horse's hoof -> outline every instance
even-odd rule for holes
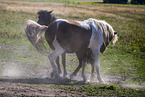
[[[82,75],[83,79],[83,82],[86,82],[87,80],[86,76],[84,75]]]
[[[64,78],[66,78],[67,74],[67,72],[64,72],[63,75]]]
[[[91,77],[90,82],[93,82],[94,80],[95,79]]]
[[[83,79],[83,82],[86,83],[87,79]]]
[[[98,81],[100,82],[98,83],[105,84],[104,80],[102,79]]]
[[[52,79],[54,77],[54,73],[53,73],[50,74]]]
[[[57,72],[60,74],[63,72],[60,70]]]
[[[92,80],[87,80],[86,83],[90,83],[91,81]]]
[[[53,78],[57,75],[59,75],[55,72],[51,72],[50,76],[51,74],[51,78]]]
[[[92,82],[96,79],[93,78],[95,78],[94,74],[92,74],[90,80],[90,82]]]
[[[74,75],[72,73],[70,76],[71,81],[72,80],[74,80]]]
[[[63,75],[63,78],[67,78],[66,75]]]

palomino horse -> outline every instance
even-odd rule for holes
[[[71,21],[63,19],[57,19],[48,23],[49,24],[48,28],[44,26],[42,26],[31,20],[27,21],[26,27],[25,29],[26,33],[32,32],[31,27],[32,26],[38,29],[37,30],[36,32],[39,32],[36,37],[35,41],[39,40],[40,39],[40,35],[45,31],[45,36],[46,40],[53,51],[48,55],[52,68],[51,76],[53,77],[60,78],[56,64],[56,59],[57,57],[65,52],[67,53],[71,53],[75,52],[82,60],[81,59],[82,73],[83,81],[86,81],[85,70],[85,68],[87,60],[88,50],[93,54],[94,61],[92,65],[93,67],[95,66],[96,67],[97,77],[99,81],[99,82],[103,82],[103,80],[101,77],[99,67],[99,51],[104,52],[104,51],[111,41],[112,39],[114,43],[117,41],[117,34],[109,24],[104,21],[99,20],[90,18],[90,19],[83,21],[75,21],[71,20]],[[50,15],[48,19],[51,19],[51,14],[48,15]],[[102,50],[99,49],[101,48]]]

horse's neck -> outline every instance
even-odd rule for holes
[[[45,26],[48,26],[54,21],[57,19],[55,16],[52,16],[50,20],[50,22]]]

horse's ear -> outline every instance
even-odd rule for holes
[[[53,12],[53,10],[48,12],[49,14]]]

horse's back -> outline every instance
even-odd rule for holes
[[[88,47],[92,33],[92,30],[90,26],[88,24],[88,27],[84,26],[82,26],[79,22],[75,21],[64,21],[60,23],[58,27],[57,38],[56,38],[58,42],[61,46],[62,47],[67,51],[70,52],[76,52],[85,48],[86,49]]]

